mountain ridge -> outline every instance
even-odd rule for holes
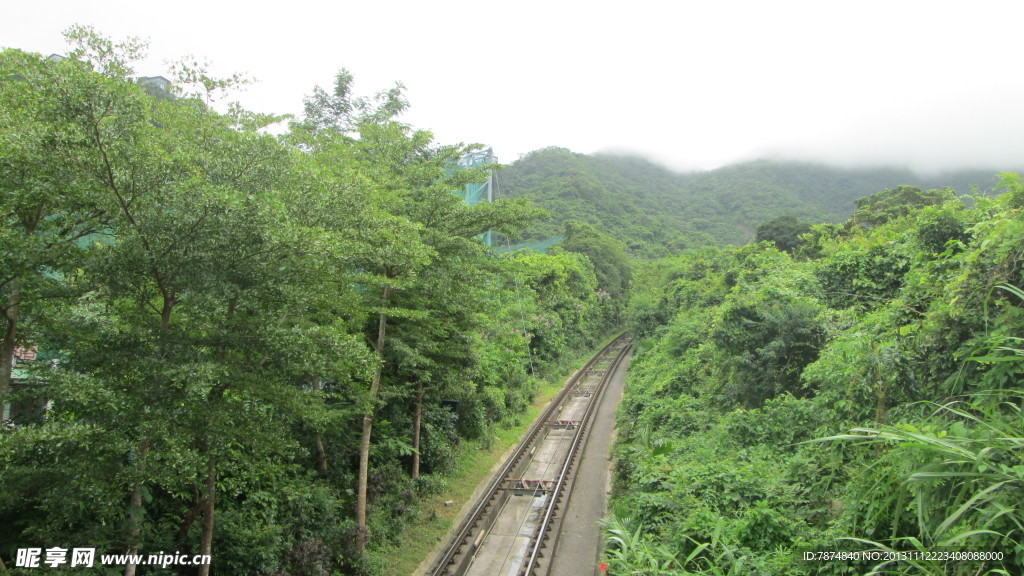
[[[583,220],[622,240],[636,256],[657,257],[703,245],[741,244],[753,239],[756,225],[781,215],[792,215],[811,223],[844,221],[854,210],[854,200],[899,185],[913,185],[926,189],[950,187],[960,195],[990,193],[996,185],[997,172],[983,169],[956,170],[934,176],[922,176],[905,167],[869,167],[847,168],[808,161],[762,159],[742,162],[702,172],[678,172],[639,156],[603,153],[591,155],[579,154],[564,148],[553,147],[532,151],[499,171],[499,195],[509,198],[528,197],[552,214],[552,220],[537,225],[527,233],[527,240],[560,235],[565,220]]]

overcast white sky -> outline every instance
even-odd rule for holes
[[[48,54],[67,51],[61,32],[72,24],[89,24],[116,40],[133,35],[150,40],[150,59],[137,68],[140,75],[164,75],[166,61],[192,54],[211,61],[221,73],[246,72],[258,81],[237,98],[251,110],[299,114],[303,98],[317,83],[329,89],[334,73],[343,66],[354,74],[358,93],[370,94],[402,81],[412,105],[404,121],[433,132],[441,143],[478,142],[493,146],[502,163],[535,149],[556,144],[578,152],[621,151],[641,154],[678,169],[707,169],[755,157],[785,157],[862,164],[898,164],[932,172],[967,166],[1001,169],[1024,168],[1024,50],[1021,43],[1024,2],[972,0],[830,2],[826,0],[535,1],[369,0],[258,2],[176,0],[162,3],[104,0],[52,0],[8,3],[0,20],[0,45]]]

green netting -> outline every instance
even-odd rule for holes
[[[541,253],[546,253],[546,250],[564,239],[564,236],[557,236],[542,240],[520,243],[507,246],[501,246],[494,249],[498,253],[502,253],[525,249],[529,249]]]

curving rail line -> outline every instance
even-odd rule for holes
[[[585,442],[590,422],[603,396],[604,388],[629,350],[631,338],[624,333],[599,352],[571,377],[563,389],[528,431],[473,510],[466,518],[446,552],[429,574],[433,576],[538,576],[546,574],[555,551],[562,511],[568,503],[577,456]]]

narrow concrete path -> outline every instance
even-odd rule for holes
[[[606,514],[611,475],[611,446],[614,435],[615,415],[623,394],[626,370],[633,354],[629,353],[612,376],[608,384],[580,458],[569,504],[562,522],[558,543],[551,567],[550,576],[581,576],[590,574],[601,575],[598,569],[599,556],[602,546],[598,522]]]

